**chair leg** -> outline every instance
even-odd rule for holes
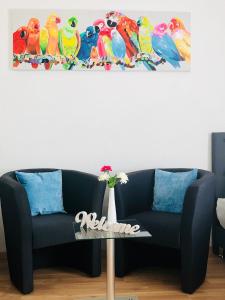
[[[115,273],[117,277],[123,277],[128,274],[131,270],[135,269],[137,264],[140,260],[136,258],[139,256],[139,251],[137,255],[137,248],[135,248],[135,244],[129,241],[117,240],[116,239],[115,248]]]
[[[221,247],[219,247],[219,249],[218,253],[219,251],[218,255],[221,259],[225,259],[225,249]]]
[[[208,255],[209,249],[204,249],[204,245],[203,247],[199,249],[195,249],[190,253],[185,252],[187,251],[182,251],[181,256],[181,279],[182,291],[186,293],[191,294],[204,282],[206,276],[207,268]]]
[[[125,247],[125,242],[126,241],[116,240],[115,245],[115,272],[117,277],[124,277],[128,272],[128,258],[127,253]]]
[[[95,277],[97,277],[101,275],[101,262],[102,254],[101,245],[101,241],[93,241],[92,252],[91,250],[92,255],[91,260],[91,267],[88,272],[90,276]]]
[[[24,258],[26,257],[17,257],[16,259],[15,255],[11,260],[8,256],[8,261],[10,277],[12,282],[19,291],[24,294],[28,294],[32,292],[33,290],[33,270],[32,259],[32,255],[31,253],[30,257]]]
[[[219,245],[214,242],[213,241],[212,249],[214,254],[218,256],[219,254]]]

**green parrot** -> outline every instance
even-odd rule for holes
[[[67,22],[59,31],[58,41],[59,45],[60,54],[66,57],[71,59],[76,58],[81,46],[81,40],[80,35],[77,29],[78,20],[77,18],[73,16],[67,20]],[[64,64],[64,69],[68,69],[70,65],[68,64]]]
[[[152,45],[152,38],[151,36],[154,29],[154,26],[152,25],[147,17],[140,17],[137,22],[137,24],[139,27],[139,36],[138,34],[140,49],[142,53],[151,54],[154,52]]]

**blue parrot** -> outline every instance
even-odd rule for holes
[[[152,44],[153,48],[157,55],[164,59],[168,62],[175,68],[180,68],[180,64],[179,62],[183,60],[178,51],[174,42],[170,36],[166,33],[167,28],[167,24],[163,23],[162,23],[157,26],[156,26],[152,36]]]
[[[92,49],[92,48],[97,46],[98,36],[98,31],[97,33],[94,26],[88,26],[85,32],[81,33],[80,38],[81,36],[81,46],[77,56],[79,60],[85,61],[89,61]]]
[[[116,29],[112,31],[112,50],[114,55],[116,59],[122,63],[120,65],[123,71],[125,69],[124,62],[124,61],[126,54],[126,45],[124,41],[119,32]]]

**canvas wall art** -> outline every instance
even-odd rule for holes
[[[90,71],[121,71],[125,72],[136,71],[189,71],[191,62],[191,42],[190,13],[178,12],[121,11],[73,10],[17,10],[9,11],[10,27],[10,64],[14,70],[36,70],[53,71],[58,70],[77,71],[81,70]]]

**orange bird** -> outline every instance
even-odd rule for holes
[[[39,20],[35,18],[31,18],[28,23],[27,29],[28,27],[28,32],[27,49],[27,53],[31,54],[32,55],[39,55],[41,54],[40,43],[40,24]],[[33,68],[37,68],[39,64],[33,63],[32,62],[32,66]]]

